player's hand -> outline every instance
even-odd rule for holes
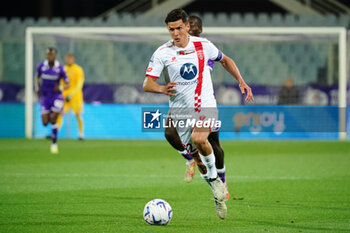
[[[35,91],[37,95],[40,95],[40,88],[37,88],[39,89],[35,89],[37,90]]]
[[[176,91],[175,85],[176,87],[177,83],[175,82],[171,82],[169,83],[164,86],[163,86],[162,90],[163,88],[162,92],[163,94],[172,96],[176,96],[176,94],[172,92]]]
[[[70,86],[68,82],[66,82],[63,87],[64,90],[68,89]]]
[[[244,82],[241,82],[239,85],[240,90],[242,94],[242,95],[246,95],[245,102],[249,103],[247,102],[251,101],[254,102],[254,99],[253,94],[250,87]]]
[[[72,98],[71,94],[70,96],[69,94],[65,99],[66,102],[69,102]]]

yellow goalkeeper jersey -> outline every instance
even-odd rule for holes
[[[73,64],[69,66],[65,64],[64,68],[69,79],[69,88],[64,90],[63,93],[64,97],[68,97],[66,96],[70,95],[72,96],[72,101],[83,101],[83,94],[82,89],[84,81],[84,72],[81,66],[80,66],[76,64]]]

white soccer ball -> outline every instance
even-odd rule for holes
[[[159,199],[154,199],[150,201],[145,205],[143,213],[144,219],[148,224],[153,225],[165,225],[169,223],[171,219],[173,214],[171,206],[165,200]]]

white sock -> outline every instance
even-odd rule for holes
[[[207,156],[202,156],[204,155],[199,154],[202,161],[207,168],[208,172],[207,173],[209,179],[213,179],[217,178],[218,175],[217,172],[215,165],[215,157],[213,151],[212,152],[212,153]]]
[[[200,172],[200,175],[204,181],[208,184],[212,191],[213,191],[213,189],[209,181],[208,175],[207,174],[209,173],[205,174],[201,174]]]
[[[221,169],[217,169],[217,173],[225,173],[225,164],[224,167]]]

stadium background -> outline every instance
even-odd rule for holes
[[[1,10],[0,31],[0,137],[25,137],[24,103],[25,47],[24,35],[26,27],[89,27],[138,26],[143,27],[164,26],[163,20],[168,8],[162,8],[162,4],[169,4],[175,7],[183,7],[188,13],[199,15],[203,20],[205,36],[205,27],[310,27],[337,26],[349,28],[350,22],[348,1],[290,1],[295,4],[288,5],[280,1],[250,1],[243,1],[155,1],[83,1],[62,1],[20,1],[21,8],[16,7],[14,1]],[[74,48],[77,63],[84,67],[85,75],[84,95],[85,103],[85,133],[87,138],[151,138],[162,139],[163,135],[159,133],[151,134],[141,132],[142,121],[139,111],[141,107],[150,105],[164,107],[167,103],[167,97],[154,94],[144,93],[141,87],[144,75],[150,56],[159,44],[116,42],[110,48],[109,44],[93,41],[89,43],[75,43]],[[228,44],[219,44],[220,48],[235,59],[243,76],[252,87],[255,95],[255,105],[266,107],[275,106],[278,102],[278,93],[284,84],[286,77],[291,77],[300,94],[300,100],[297,104],[301,106],[321,106],[325,109],[338,105],[337,43],[298,44],[288,43],[267,45],[254,43],[243,46],[235,42]],[[224,106],[239,106],[244,105],[234,80],[217,65],[214,69],[214,83],[218,104]],[[257,135],[252,133],[240,134],[233,132],[229,134],[222,133],[222,139],[253,138],[338,138],[338,133],[332,131],[324,133],[315,131],[310,133],[280,135],[274,133]],[[34,104],[34,121],[33,136],[37,138],[45,137],[50,132],[41,125],[37,99]],[[62,137],[77,137],[76,122],[71,115],[68,127],[64,126],[58,136]],[[73,48],[68,41],[58,42],[54,44],[44,43],[58,47],[58,58],[62,63],[64,54]],[[44,46],[35,46],[35,65],[44,58]],[[113,56],[113,62],[101,62],[108,56]],[[285,110],[281,107],[274,111],[268,111],[273,113]]]

